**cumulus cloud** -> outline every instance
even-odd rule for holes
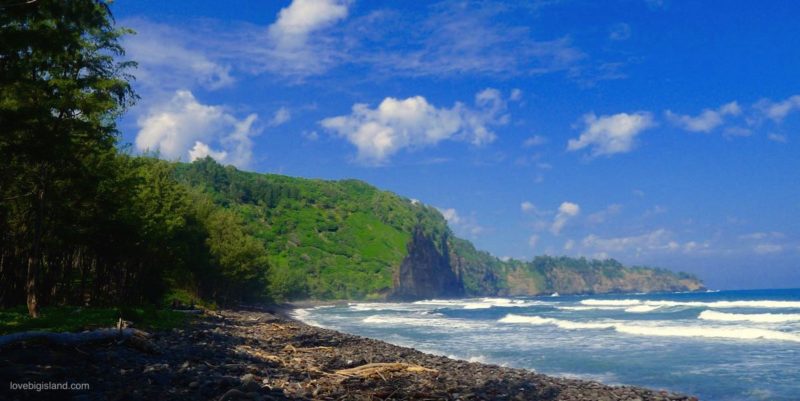
[[[577,139],[570,139],[566,150],[575,151],[591,146],[592,156],[610,155],[629,152],[634,148],[636,135],[655,125],[652,114],[647,112],[639,112],[631,114],[622,113],[597,117],[594,113],[585,114],[584,119],[585,129]]]
[[[531,235],[528,240],[528,245],[532,248],[536,248],[537,245],[540,238],[540,236],[538,235]]]
[[[280,10],[277,21],[269,27],[269,33],[280,47],[301,47],[305,45],[311,33],[347,17],[349,2],[333,0],[293,0],[290,5]]]
[[[482,145],[492,142],[496,137],[489,127],[506,123],[509,117],[503,114],[506,105],[499,92],[493,89],[488,89],[476,94],[475,109],[458,102],[451,108],[439,108],[431,104],[422,95],[401,99],[387,97],[373,110],[366,104],[355,104],[352,108],[351,114],[328,118],[321,121],[323,127],[345,138],[357,148],[359,162],[369,165],[379,165],[385,163],[392,155],[405,148],[418,148],[435,145],[444,140],[455,140],[468,142],[474,145]]]
[[[595,225],[600,224],[606,222],[610,218],[618,214],[622,211],[622,205],[618,204],[612,204],[602,210],[591,214],[587,217],[587,223]]]
[[[793,95],[782,101],[776,102],[767,99],[763,99],[754,106],[766,117],[776,122],[780,122],[791,113],[795,111],[800,111],[800,95]]]
[[[480,225],[474,215],[462,216],[453,208],[437,208],[442,215],[446,220],[451,228],[459,235],[466,235],[475,238],[484,231],[484,227]]]
[[[273,127],[281,125],[287,122],[291,119],[291,113],[289,109],[285,107],[280,107],[274,114],[268,123],[268,125]]]
[[[252,144],[251,137],[257,133],[254,123],[258,120],[256,113],[239,120],[220,106],[206,105],[199,103],[190,91],[178,90],[168,102],[151,108],[148,112],[137,120],[139,131],[135,139],[135,146],[142,151],[157,151],[163,157],[173,159],[193,159],[210,156],[223,163],[244,167],[250,162],[252,155]]]
[[[523,143],[523,147],[533,147],[542,145],[547,143],[549,141],[546,137],[538,135],[534,135],[526,139]]]
[[[631,35],[631,29],[629,24],[625,23],[619,23],[612,26],[609,32],[609,39],[617,41],[621,41],[629,39]]]
[[[531,212],[535,213],[537,210],[536,206],[532,203],[528,201],[525,201],[521,203],[520,207],[523,212],[527,213]]]
[[[314,36],[320,31],[333,25],[348,16],[349,1],[329,0],[293,0],[291,4],[280,11],[276,22],[269,26],[268,33],[271,47],[268,56],[272,58],[274,64],[266,66],[274,71],[285,69],[303,75],[322,71],[323,67],[330,60],[325,60],[329,55],[332,46],[325,45],[327,37]]]
[[[580,213],[580,209],[579,205],[574,203],[568,202],[564,202],[559,206],[558,211],[550,228],[551,233],[558,235],[570,219],[574,218],[576,216]]]
[[[582,240],[581,245],[586,249],[601,252],[633,252],[638,255],[647,251],[677,251],[681,250],[681,246],[678,242],[671,239],[671,233],[665,229],[657,229],[650,232],[634,236],[604,238],[591,233]]]
[[[682,129],[692,132],[701,132],[706,133],[710,132],[724,123],[725,116],[736,116],[741,114],[741,109],[737,102],[734,101],[723,105],[716,109],[705,109],[697,116],[684,115],[676,114],[669,110],[665,112],[667,119],[672,123]]]
[[[788,138],[786,135],[774,133],[770,133],[769,135],[768,133],[768,139],[771,141],[781,143],[786,143],[788,142]]]

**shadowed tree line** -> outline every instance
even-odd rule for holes
[[[131,31],[116,27],[106,2],[92,0],[19,2],[0,0],[0,306],[27,304],[30,315],[37,316],[40,306],[52,304],[111,305],[160,302],[167,288],[182,287],[200,296],[231,302],[264,294],[266,271],[266,252],[262,243],[251,237],[240,217],[214,205],[207,196],[175,181],[171,164],[148,157],[130,157],[116,148],[119,136],[115,120],[138,99],[131,87],[133,62],[120,60],[125,53],[118,40]]]

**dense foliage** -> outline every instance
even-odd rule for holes
[[[30,314],[36,317],[40,305],[63,303],[99,305],[125,303],[159,302],[169,285],[192,287],[197,293],[227,300],[263,294],[266,265],[262,243],[249,238],[238,216],[213,207],[174,179],[171,165],[153,159],[128,157],[118,151],[115,118],[135,101],[127,72],[133,63],[117,61],[124,53],[117,40],[128,31],[115,28],[106,2],[90,0],[3,3],[0,15],[0,168],[0,305],[15,305],[25,300]]]
[[[176,166],[177,177],[188,185],[202,190],[220,206],[240,216],[259,240],[266,246],[271,268],[269,288],[272,296],[279,299],[292,298],[357,299],[383,297],[392,289],[392,273],[407,253],[406,247],[414,227],[420,226],[428,235],[439,237],[450,234],[446,223],[436,209],[376,188],[356,180],[330,181],[314,180],[241,172],[232,167],[222,167],[210,158]]]

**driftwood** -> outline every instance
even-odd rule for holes
[[[78,333],[57,333],[41,331],[29,331],[16,333],[0,336],[0,348],[22,342],[28,342],[33,341],[65,346],[74,346],[89,343],[113,340],[129,340],[131,344],[146,351],[151,352],[155,351],[155,347],[149,342],[150,334],[140,330],[132,328],[108,328],[100,329]]]
[[[177,312],[187,314],[202,314],[204,311],[200,309],[172,309],[173,312]]]
[[[347,376],[364,377],[375,375],[383,377],[381,373],[390,372],[397,372],[404,371],[414,373],[423,373],[427,372],[436,374],[437,370],[428,368],[418,365],[403,363],[371,363],[368,364],[349,369],[337,370],[335,373],[339,375]]]

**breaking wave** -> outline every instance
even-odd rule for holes
[[[719,321],[731,321],[729,322],[746,321],[760,323],[780,323],[796,321],[800,321],[800,314],[774,314],[770,313],[758,314],[742,314],[728,313],[706,310],[701,312],[698,318],[702,320]]]
[[[778,308],[793,308],[800,309],[800,301],[783,301],[761,300],[720,301],[710,302],[706,302],[688,301],[684,302],[676,301],[644,301],[633,299],[615,300],[588,299],[580,301],[581,305],[593,306],[619,307],[622,306],[634,307],[632,306],[644,305],[654,307],[688,307],[725,308],[763,308],[767,309]]]
[[[485,327],[485,325],[477,322],[472,322],[459,319],[451,319],[438,316],[426,317],[393,316],[377,315],[372,315],[363,319],[362,322],[367,324],[392,326],[399,325],[431,327],[442,327],[452,329],[472,329]]]
[[[417,301],[412,304],[418,305],[429,305],[447,307],[459,307],[463,309],[488,309],[494,307],[525,307],[535,305],[543,305],[549,303],[538,301],[533,301],[503,298],[483,298],[479,299],[451,300],[437,300],[437,299]]]
[[[800,335],[781,331],[747,327],[713,327],[691,326],[654,325],[650,326],[625,324],[620,322],[580,322],[536,316],[526,316],[509,314],[497,321],[501,323],[512,323],[536,325],[554,325],[560,328],[571,330],[588,329],[612,329],[620,333],[645,336],[674,337],[715,338],[750,340],[756,340],[761,339],[800,342]]]

